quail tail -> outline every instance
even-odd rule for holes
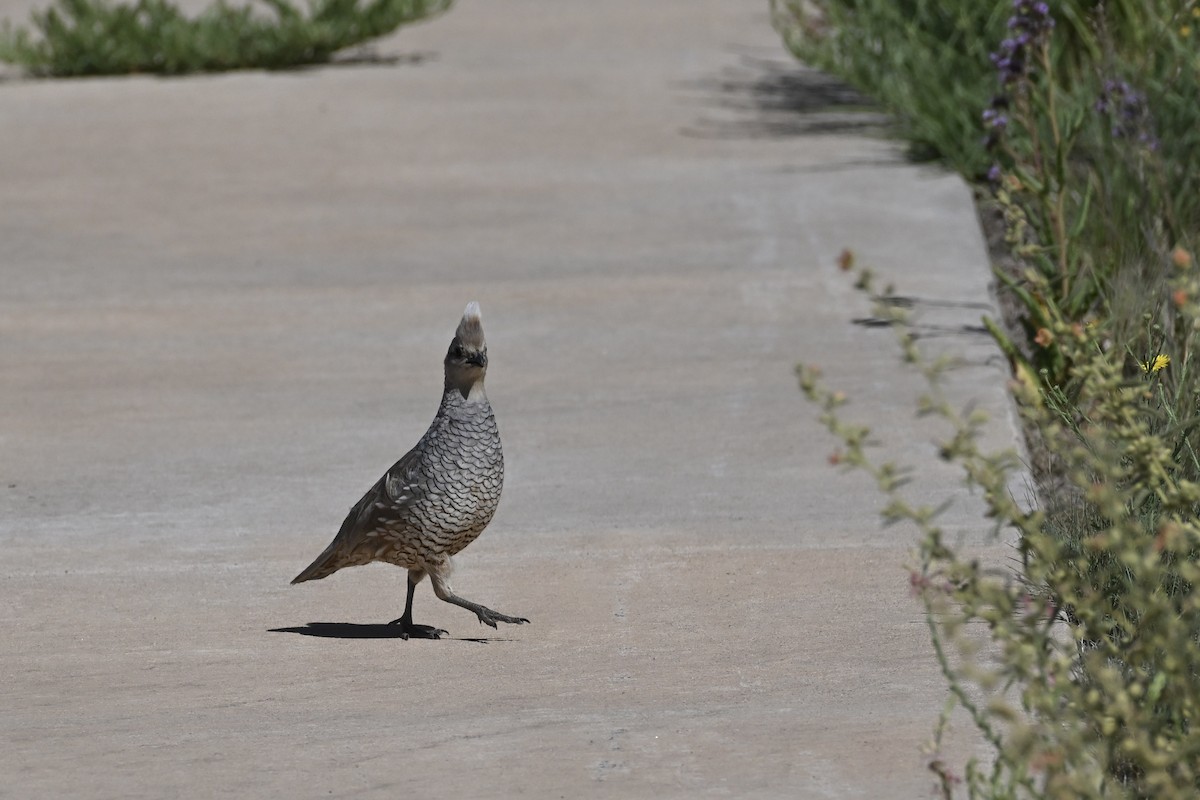
[[[335,541],[311,564],[291,581],[291,584],[297,584],[302,582],[324,578],[340,569],[341,565],[336,562],[337,549]]]

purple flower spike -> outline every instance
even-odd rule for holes
[[[1150,117],[1145,98],[1124,80],[1110,79],[1105,81],[1094,106],[1096,111],[1106,116],[1110,125],[1110,133],[1114,139],[1130,139],[1147,146],[1152,150],[1157,149],[1158,141],[1150,129]]]
[[[1040,47],[1053,27],[1053,20],[1049,15],[1048,3],[1029,0],[1012,0],[1013,14],[1006,23],[1011,34],[1000,42],[996,51],[989,56],[999,74],[1000,83],[1005,87],[1020,84],[1025,76],[1030,62],[1030,50]]]

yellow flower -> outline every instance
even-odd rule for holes
[[[1186,38],[1190,37],[1192,31],[1191,27],[1187,25],[1180,26],[1179,32],[1182,37]]]
[[[1170,364],[1171,360],[1169,356],[1164,354],[1159,354],[1149,362],[1142,363],[1141,365],[1143,372],[1150,373],[1155,373],[1164,369]]]

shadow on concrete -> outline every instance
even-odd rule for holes
[[[433,51],[425,51],[394,55],[381,55],[372,48],[357,48],[336,53],[326,62],[301,65],[289,69],[296,71],[317,70],[330,67],[351,66],[374,66],[383,67],[406,66],[418,66],[428,62],[437,60],[438,54]]]
[[[304,626],[288,627],[268,629],[269,632],[293,633],[311,637],[346,639],[403,639],[401,627],[387,624],[369,624],[326,622],[311,622]],[[511,641],[498,638],[443,637],[438,641],[457,641],[481,643],[485,644],[494,641]]]
[[[683,131],[684,135],[702,138],[768,138],[852,132],[884,128],[890,124],[890,117],[869,99],[838,79],[793,60],[784,60],[743,53],[735,65],[725,67],[715,76],[692,81],[684,85],[685,90],[699,91],[703,103],[722,113],[720,119],[705,117]]]
[[[989,303],[972,301],[961,301],[930,299],[897,295],[883,295],[874,297],[876,302],[889,307],[936,314],[947,311],[953,316],[960,316],[956,311],[972,313],[979,312],[994,314],[996,309]],[[990,333],[984,325],[971,322],[955,322],[951,324],[940,324],[919,318],[909,320],[906,324],[914,339],[926,339],[938,337],[966,335],[989,337]],[[867,328],[892,327],[896,324],[895,318],[872,316],[852,318],[852,324]]]
[[[358,48],[336,53],[328,61],[290,66],[271,70],[257,69],[198,72],[173,75],[150,73],[137,73],[109,75],[70,76],[36,75],[28,73],[16,65],[0,64],[0,84],[13,83],[76,80],[94,80],[149,77],[164,80],[178,80],[208,76],[227,75],[237,72],[265,72],[277,74],[303,73],[342,67],[377,67],[386,68],[404,66],[418,66],[437,59],[438,53],[431,51],[392,55],[382,55],[370,48]]]

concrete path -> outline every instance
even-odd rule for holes
[[[987,528],[954,472],[934,463],[933,433],[911,413],[918,382],[897,363],[891,332],[850,324],[868,310],[834,262],[847,245],[914,297],[987,304],[988,268],[968,189],[955,177],[910,163],[843,113],[778,111],[774,105],[821,105],[839,92],[792,64],[769,25],[765,0],[463,0],[447,16],[381,42],[376,54],[400,60],[273,74],[0,83],[0,563],[1,797],[926,797],[932,783],[922,752],[945,694],[904,568],[913,532],[879,526],[877,494],[826,464],[832,444],[794,384],[796,361],[819,362],[885,444],[881,455],[920,464],[918,499],[957,498],[945,524],[976,543]],[[327,544],[350,504],[423,432],[439,400],[441,359],[464,303],[481,301],[491,352],[489,387],[509,457],[505,496],[492,527],[457,560],[462,594],[534,622],[494,632],[420,588],[416,619],[451,630],[449,642],[378,638],[403,607],[403,573],[378,564],[294,588],[287,582]],[[995,443],[1012,444],[1002,367],[982,336],[950,335],[968,359],[952,390],[996,414]],[[954,328],[981,315],[971,306],[929,310],[924,319]],[[6,0],[0,11],[24,18],[23,0]]]

